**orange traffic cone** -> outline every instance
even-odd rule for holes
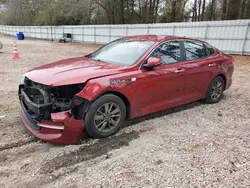
[[[13,59],[20,59],[17,49],[17,46],[15,41],[13,44]]]

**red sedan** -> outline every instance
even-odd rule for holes
[[[107,137],[116,133],[122,126],[125,120],[174,107],[180,105],[202,99],[207,103],[216,103],[220,101],[224,91],[231,86],[234,66],[232,57],[221,52],[207,43],[199,40],[180,37],[147,35],[149,36],[135,36],[122,38],[108,44],[87,56],[63,60],[38,67],[26,72],[19,87],[19,95],[21,107],[20,115],[29,131],[42,140],[60,144],[77,144],[84,129],[91,136],[95,138]]]

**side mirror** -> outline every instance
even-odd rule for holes
[[[163,62],[161,58],[155,57],[150,57],[147,61],[147,62],[144,66],[144,67],[149,68],[153,68],[162,64],[162,62]]]

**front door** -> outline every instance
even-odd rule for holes
[[[184,62],[182,62],[183,57],[181,52],[180,43],[177,41],[170,41],[162,44],[153,51],[150,57],[159,57],[163,59],[163,64],[151,70],[149,70],[142,68],[137,75],[137,79],[136,83],[138,87],[137,93],[136,95],[138,99],[137,102],[137,107],[139,112],[139,116],[173,107],[182,104],[185,100],[183,96],[184,92],[185,80],[185,75],[186,75]]]

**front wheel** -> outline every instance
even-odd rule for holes
[[[111,94],[106,94],[97,99],[95,102],[93,102],[89,110],[86,115],[85,122],[85,129],[89,135],[95,138],[101,138],[110,136],[116,133],[122,126],[125,120],[126,116],[126,107],[123,101],[118,96]]]
[[[207,90],[205,101],[206,103],[210,103],[211,104],[219,102],[223,95],[224,87],[225,89],[225,84],[224,79],[220,76],[218,76],[214,78],[210,84]]]

